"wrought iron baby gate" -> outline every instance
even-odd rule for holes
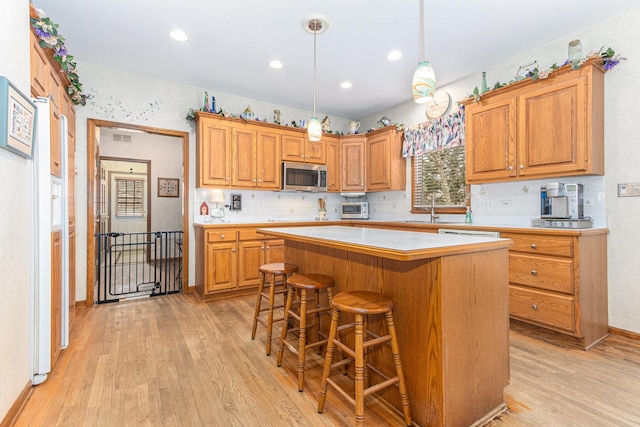
[[[149,296],[155,296],[179,292],[183,290],[182,277],[183,231],[160,231],[142,233],[111,233],[95,234],[96,242],[96,289],[95,302],[99,304],[119,301],[125,299]]]

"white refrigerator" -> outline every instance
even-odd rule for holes
[[[32,240],[34,251],[31,268],[33,273],[31,305],[32,383],[36,385],[45,381],[51,369],[52,327],[52,278],[51,274],[52,266],[51,241],[53,231],[62,230],[62,295],[60,308],[62,328],[60,345],[64,349],[68,344],[69,308],[68,263],[68,242],[67,183],[68,179],[66,163],[67,149],[67,118],[61,115],[60,133],[62,178],[51,175],[50,115],[51,101],[46,98],[38,98],[34,100],[38,109],[33,164],[33,207],[34,219]]]

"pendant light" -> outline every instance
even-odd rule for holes
[[[435,74],[430,62],[425,60],[425,39],[424,16],[424,0],[421,0],[420,23],[420,44],[421,48],[420,55],[420,61],[413,75],[413,95],[415,103],[424,103],[432,101],[436,86]]]
[[[328,29],[328,21],[323,17],[318,15],[309,17],[303,21],[303,26],[306,31],[313,34],[314,38],[314,49],[313,56],[314,54],[313,73],[313,115],[309,121],[307,126],[309,141],[320,141],[322,134],[322,127],[321,122],[316,115],[316,77],[317,73],[316,66],[317,57],[316,36],[324,32]]]

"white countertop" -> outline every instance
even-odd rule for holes
[[[468,235],[454,235],[406,231],[344,226],[309,226],[305,227],[294,227],[262,228],[257,231],[266,231],[286,236],[310,238],[326,241],[344,243],[354,245],[378,248],[395,251],[408,252],[429,249],[438,249],[475,244],[482,243],[488,243],[508,240],[491,237]]]

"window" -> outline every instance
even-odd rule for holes
[[[126,216],[143,217],[144,197],[144,179],[130,179],[118,178],[116,181],[116,216],[121,217]]]
[[[465,184],[465,147],[461,145],[436,151],[426,151],[423,155],[413,156],[413,179],[412,212],[422,212],[430,210],[432,193],[435,196],[435,202],[439,212],[452,213],[461,213],[465,211],[467,200],[467,188]]]

